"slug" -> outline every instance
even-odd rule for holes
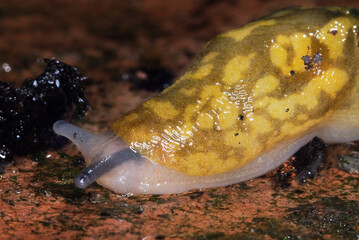
[[[68,138],[76,144],[85,158],[87,167],[75,179],[75,185],[83,189],[95,181],[104,187],[119,193],[152,194],[179,193],[193,189],[223,186],[248,180],[267,173],[280,165],[316,135],[327,143],[337,143],[359,140],[359,82],[358,78],[359,52],[359,10],[337,7],[322,8],[292,8],[279,11],[234,30],[223,33],[207,43],[188,71],[171,86],[158,95],[150,99],[115,122],[112,127],[112,133],[95,135],[61,120],[54,124],[54,132]]]

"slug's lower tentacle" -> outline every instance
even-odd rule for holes
[[[116,167],[129,160],[139,159],[141,156],[137,153],[128,148],[109,155],[97,162],[84,169],[81,173],[76,176],[74,180],[75,184],[78,188],[84,189],[85,188],[94,182],[100,177],[110,171]]]

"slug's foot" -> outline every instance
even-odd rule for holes
[[[327,147],[325,143],[318,137],[314,137],[309,143],[305,145],[292,157],[281,166],[277,171],[275,178],[282,188],[289,187],[294,179],[300,183],[305,183],[309,177],[310,180],[315,177],[319,170],[324,164],[327,154]]]

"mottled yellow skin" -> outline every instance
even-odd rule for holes
[[[359,60],[358,33],[359,15],[355,9],[333,8],[310,9],[298,8],[283,10],[234,30],[221,34],[209,42],[186,73],[172,86],[157,96],[145,102],[113,125],[113,130],[132,147],[151,160],[191,175],[207,175],[221,173],[235,169],[281,143],[303,135],[323,122],[331,118],[346,105],[356,104],[355,109],[359,109],[358,104],[358,81],[357,76]],[[349,113],[359,118],[358,110]],[[305,57],[310,59],[310,63],[304,61]]]

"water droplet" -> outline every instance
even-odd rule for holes
[[[10,72],[11,70],[11,68],[9,64],[8,63],[4,63],[3,62],[2,67],[5,72]]]

